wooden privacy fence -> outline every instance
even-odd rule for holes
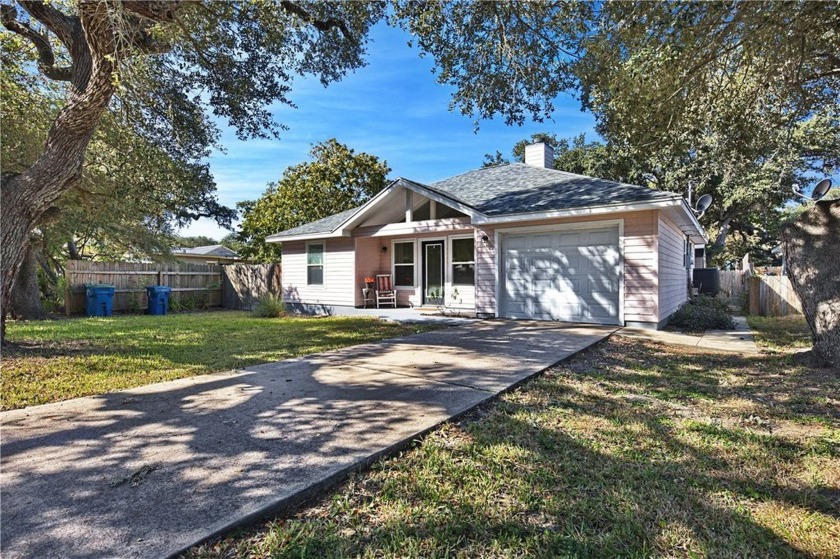
[[[802,314],[801,302],[793,289],[789,279],[780,273],[773,275],[757,275],[748,278],[749,302],[749,311],[750,315],[771,316],[783,316],[793,314]]]
[[[279,295],[281,291],[281,264],[266,264],[256,265],[234,264],[224,266],[223,283],[223,299],[222,304],[224,308],[250,310],[259,298],[266,295]]]
[[[720,296],[728,299],[732,302],[736,302],[746,290],[744,274],[742,270],[722,270],[719,272],[720,284]]]
[[[67,316],[85,313],[86,284],[99,283],[116,286],[112,309],[116,312],[144,312],[148,305],[146,286],[162,285],[171,287],[170,306],[172,310],[186,310],[219,307],[235,309],[250,309],[254,302],[263,295],[281,293],[281,268],[279,264],[250,265],[238,264],[224,266],[192,264],[151,264],[68,261],[65,270],[67,287],[65,294],[65,309]]]
[[[146,293],[146,286],[163,285],[171,287],[170,306],[174,309],[181,308],[205,308],[222,306],[222,267],[215,265],[181,264],[150,264],[77,261],[67,261],[65,272],[67,286],[65,296],[65,310],[67,315],[85,313],[86,284],[95,283],[109,284],[115,286],[113,305],[113,311],[141,312],[146,309],[148,304]]]

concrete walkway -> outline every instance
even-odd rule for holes
[[[750,330],[745,317],[737,316],[733,318],[736,324],[736,330],[709,330],[701,334],[694,335],[677,332],[636,328],[622,328],[618,333],[623,336],[632,338],[671,344],[688,346],[715,351],[733,352],[748,355],[759,354],[759,349],[755,343],[753,334]]]
[[[614,327],[486,321],[254,367],[247,370],[200,376],[104,395],[2,413],[2,539],[0,543],[3,559],[23,558],[168,557],[197,542],[300,501],[380,457],[399,448],[440,423],[470,409],[616,331]]]

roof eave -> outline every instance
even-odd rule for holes
[[[689,205],[687,200],[681,198],[681,207],[687,216],[699,235],[695,236],[691,235],[691,241],[696,244],[707,243],[709,239],[704,227],[700,223],[694,212]]]
[[[299,234],[285,235],[282,232],[272,235],[266,237],[266,242],[279,243],[286,241],[308,240],[325,238],[348,237],[350,236],[349,230],[357,220],[361,216],[373,205],[375,204],[391,191],[392,191],[399,179],[393,181],[377,194],[362,206],[337,227],[332,230],[320,232]]]
[[[281,235],[277,234],[267,237],[266,238],[266,242],[275,243],[280,243],[288,241],[314,240],[319,239],[345,237],[349,237],[349,234],[344,234],[339,230],[328,232],[319,232],[295,235]]]

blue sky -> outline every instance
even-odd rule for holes
[[[570,137],[585,132],[588,138],[596,139],[593,115],[581,112],[577,100],[565,97],[557,100],[553,121],[507,127],[501,119],[481,121],[477,133],[471,118],[449,110],[451,88],[436,83],[430,58],[420,58],[418,50],[407,47],[408,34],[379,23],[372,31],[366,67],[325,88],[314,78],[300,78],[294,83],[291,97],[298,107],[273,106],[274,119],[288,127],[279,140],[238,141],[232,130],[222,125],[222,141],[227,153],[216,152],[211,156],[210,166],[218,186],[218,197],[223,204],[233,206],[239,201],[259,198],[268,182],[277,180],[286,167],[308,160],[311,144],[334,138],[358,151],[363,151],[385,159],[392,169],[392,177],[402,176],[423,182],[431,182],[479,167],[485,154],[500,150],[507,156],[516,142],[536,132],[549,131],[561,137]],[[201,220],[180,231],[184,235],[205,235],[219,239],[229,232],[209,220]]]

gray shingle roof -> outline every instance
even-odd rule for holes
[[[219,245],[211,245],[188,248],[179,248],[173,249],[173,253],[179,254],[192,255],[210,256],[234,258],[238,258],[239,256],[236,252],[222,245],[218,244]]]
[[[650,188],[516,163],[478,169],[427,185],[406,179],[402,180],[437,193],[487,216],[499,216],[535,212],[542,212],[598,206],[649,202],[680,198],[679,194],[655,190]],[[333,232],[362,208],[361,206],[269,236],[266,240],[281,240],[286,237],[304,235],[328,234]]]
[[[283,237],[324,233],[330,233],[337,229],[344,222],[361,209],[361,206],[359,206],[321,219],[298,226],[267,237],[267,240],[280,239]]]
[[[518,163],[478,169],[431,184],[429,188],[451,197],[488,216],[571,209],[593,206],[645,202],[678,198],[678,194],[650,189],[646,187],[536,167]]]

